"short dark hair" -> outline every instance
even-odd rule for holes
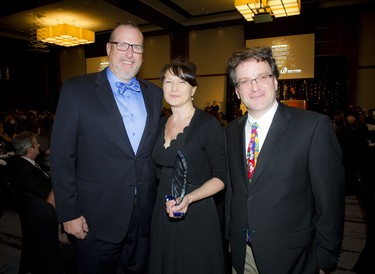
[[[195,87],[199,84],[197,84],[196,75],[196,68],[195,64],[183,58],[175,58],[177,59],[173,59],[170,63],[165,65],[162,69],[160,73],[160,80],[163,82],[165,79],[165,74],[168,70],[169,71],[176,76],[185,81],[189,83],[191,86]]]
[[[235,75],[235,71],[238,65],[246,61],[251,60],[255,60],[258,62],[266,62],[271,66],[272,74],[277,80],[279,76],[279,73],[275,59],[273,58],[272,49],[269,47],[254,47],[252,48],[246,48],[240,51],[234,52],[228,60],[228,73],[229,79],[231,84],[235,87],[236,83]]]
[[[19,134],[18,134],[13,138],[12,143],[14,150],[15,155],[23,156],[27,154],[27,149],[30,147],[34,146],[33,141],[34,139],[37,140],[37,135],[34,133],[29,131],[25,131]]]

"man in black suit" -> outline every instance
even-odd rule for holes
[[[317,113],[290,107],[277,102],[276,95],[279,74],[271,49],[262,47],[242,50],[233,54],[229,60],[228,73],[237,95],[247,108],[248,114],[233,121],[226,127],[227,147],[230,176],[226,199],[227,235],[231,246],[233,268],[235,273],[294,274],[327,273],[334,270],[338,261],[342,240],[344,219],[345,195],[344,172],[340,147],[333,130],[331,120],[327,117]],[[259,153],[255,161],[255,171],[248,171],[246,155],[251,129],[256,121],[257,125]]]
[[[63,273],[62,266],[62,257],[58,235],[58,221],[54,206],[54,201],[51,182],[48,176],[36,165],[35,160],[39,153],[39,145],[36,134],[29,132],[22,132],[14,137],[12,142],[15,154],[16,155],[7,160],[9,169],[10,184],[13,196],[15,200],[21,223],[22,235],[22,246],[21,259],[19,273],[44,273],[52,274]]]
[[[81,76],[65,81],[61,91],[51,138],[51,173],[59,220],[63,222],[65,231],[77,237],[78,262],[81,273],[144,273],[147,269],[149,246],[149,235],[151,215],[155,197],[155,177],[151,155],[156,137],[159,121],[162,111],[162,90],[150,82],[136,78],[143,60],[143,36],[138,27],[130,22],[117,25],[113,30],[106,48],[109,59],[109,67],[98,73]]]

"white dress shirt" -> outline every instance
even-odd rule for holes
[[[256,120],[248,113],[247,124],[246,122],[245,131],[245,154],[246,154],[250,139],[251,131],[251,127],[254,122],[258,122],[258,126],[257,133],[258,131],[259,149],[259,154],[260,152],[265,140],[269,129],[278,106],[278,102],[276,100],[275,102],[271,108],[260,118]]]

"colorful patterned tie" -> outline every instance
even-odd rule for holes
[[[119,94],[121,94],[121,95],[125,93],[125,91],[131,90],[133,91],[140,92],[140,86],[138,81],[134,78],[128,83],[118,82],[116,82],[116,86],[118,89]]]
[[[259,152],[259,140],[257,131],[258,125],[255,121],[252,125],[250,139],[247,151],[246,160],[247,158],[248,178],[250,183],[253,176],[256,164],[256,162]]]

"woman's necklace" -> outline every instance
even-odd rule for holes
[[[193,109],[193,112],[183,118],[179,119],[179,122],[177,123],[176,124],[174,120],[172,119],[175,117],[171,117],[169,118],[170,120],[170,129],[173,133],[176,130],[177,126],[178,123],[180,129],[182,126],[186,126],[185,124],[187,123],[187,119],[189,119],[189,122],[194,113],[195,109]]]

